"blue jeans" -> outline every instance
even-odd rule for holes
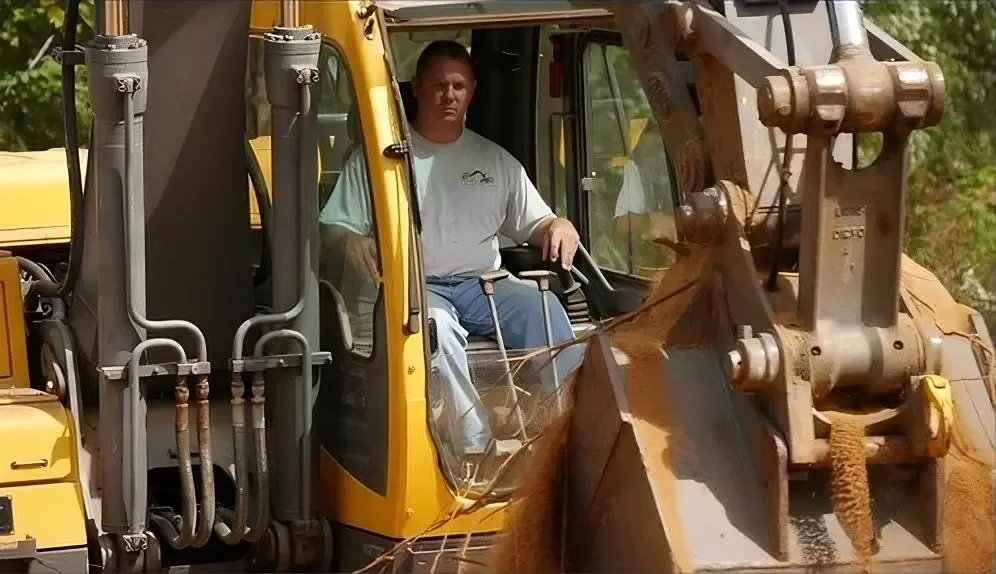
[[[438,389],[430,388],[430,401],[435,404],[439,398],[455,418],[447,417],[453,422],[448,434],[459,455],[484,453],[492,437],[487,410],[481,402],[472,381],[466,354],[468,336],[493,338],[495,334],[490,308],[477,278],[454,277],[450,278],[427,278],[429,316],[435,320],[438,340],[438,350],[432,364],[439,374],[430,378],[438,380]],[[541,299],[535,284],[511,276],[494,284],[494,297],[503,339],[507,349],[540,349],[547,345]],[[541,355],[534,360],[544,367],[540,370],[544,397],[556,390],[565,378],[579,366],[584,356],[583,346],[578,345],[565,348],[556,357],[557,381],[553,380],[548,355]],[[553,293],[547,294],[554,345],[572,340],[574,336],[566,311]]]

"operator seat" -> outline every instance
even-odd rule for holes
[[[404,112],[406,117],[409,122],[414,122],[417,112],[417,102],[410,81],[399,82],[399,90],[402,101]]]

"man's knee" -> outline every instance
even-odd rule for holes
[[[504,306],[508,317],[515,324],[516,330],[522,331],[529,334],[529,338],[536,334],[543,338],[545,331],[544,305],[537,288],[533,285],[522,282],[513,292],[509,293]],[[554,345],[573,339],[573,330],[568,316],[564,307],[557,296],[551,291],[545,292],[546,304],[549,314],[550,326]]]
[[[468,333],[455,317],[448,311],[444,309],[433,307],[429,307],[429,318],[436,324],[436,336],[438,343],[438,348],[447,352],[452,352],[457,349],[465,349],[467,345],[467,339]]]

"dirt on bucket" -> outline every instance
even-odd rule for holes
[[[945,468],[944,509],[942,522],[944,531],[943,539],[944,571],[968,574],[981,574],[994,572],[996,550],[996,513],[994,509],[993,489],[994,471],[992,453],[983,453],[972,447],[966,437],[966,433],[956,424],[955,433],[950,450],[944,460]]]
[[[565,495],[566,468],[565,463],[567,446],[570,435],[572,392],[575,386],[601,384],[588,379],[584,363],[565,396],[566,411],[545,428],[534,447],[533,462],[521,481],[514,497],[514,507],[503,537],[494,550],[491,566],[498,572],[535,573],[546,574],[565,571],[566,530]],[[603,329],[612,332],[612,345],[628,356],[626,392],[631,398],[637,424],[641,424],[641,414],[658,401],[646,393],[650,387],[656,388],[662,349],[671,331],[698,291],[698,279],[710,261],[708,251],[702,248],[679,256],[674,266],[659,278],[642,308]],[[656,417],[652,424],[662,427],[667,423]],[[658,434],[666,435],[665,429],[660,427]],[[659,448],[666,449],[666,444],[658,443]]]
[[[879,547],[876,539],[866,463],[865,442],[865,428],[859,420],[847,417],[832,417],[830,436],[831,480],[831,495],[835,514],[851,541],[860,564],[866,569],[870,558],[879,551]]]

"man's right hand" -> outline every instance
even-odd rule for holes
[[[348,264],[352,266],[357,272],[365,272],[374,284],[379,284],[379,277],[377,259],[377,247],[373,238],[357,234],[350,232],[345,233],[344,250]]]

